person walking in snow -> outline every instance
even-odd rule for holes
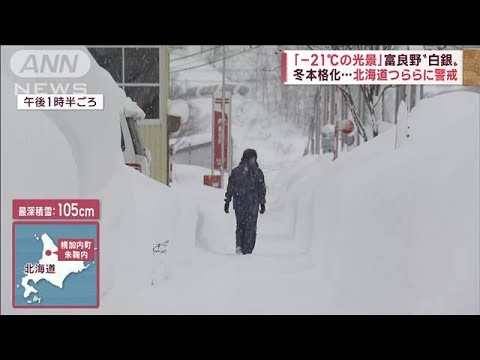
[[[262,215],[265,211],[266,197],[266,188],[263,171],[259,168],[257,161],[257,154],[255,150],[251,149],[246,149],[243,154],[241,161],[237,167],[233,169],[229,177],[227,189],[225,196],[225,213],[229,214],[229,205],[232,199],[236,217],[236,254],[251,254],[255,246],[257,225],[258,211]]]

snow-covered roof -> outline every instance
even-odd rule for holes
[[[200,145],[205,144],[211,143],[212,139],[211,133],[203,133],[201,134],[197,134],[189,136],[186,136],[178,138],[171,138],[168,145],[173,146],[174,153],[183,149]]]

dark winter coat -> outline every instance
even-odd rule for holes
[[[233,197],[233,208],[237,211],[242,211],[254,213],[258,213],[259,205],[261,204],[265,204],[266,188],[264,175],[255,160],[251,160],[243,159],[237,167],[233,169],[228,182],[227,190],[225,196],[225,201],[229,203]]]

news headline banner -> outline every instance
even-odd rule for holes
[[[381,84],[404,85],[480,85],[480,49],[465,49],[463,50],[430,50],[426,51],[410,50],[366,51],[345,50],[341,51],[325,50],[287,50],[282,53],[282,81],[288,85],[358,85]]]

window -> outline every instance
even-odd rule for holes
[[[125,76],[124,83],[152,83],[159,84],[159,50],[156,48],[125,48]]]
[[[88,48],[93,57],[101,67],[108,71],[116,82],[119,83],[123,82],[122,75],[122,48]]]
[[[105,68],[112,76],[119,86],[125,90],[125,94],[138,104],[146,114],[145,119],[160,119],[160,101],[159,96],[160,92],[159,73],[159,47],[125,47],[92,47],[88,48],[93,57],[101,67]]]

